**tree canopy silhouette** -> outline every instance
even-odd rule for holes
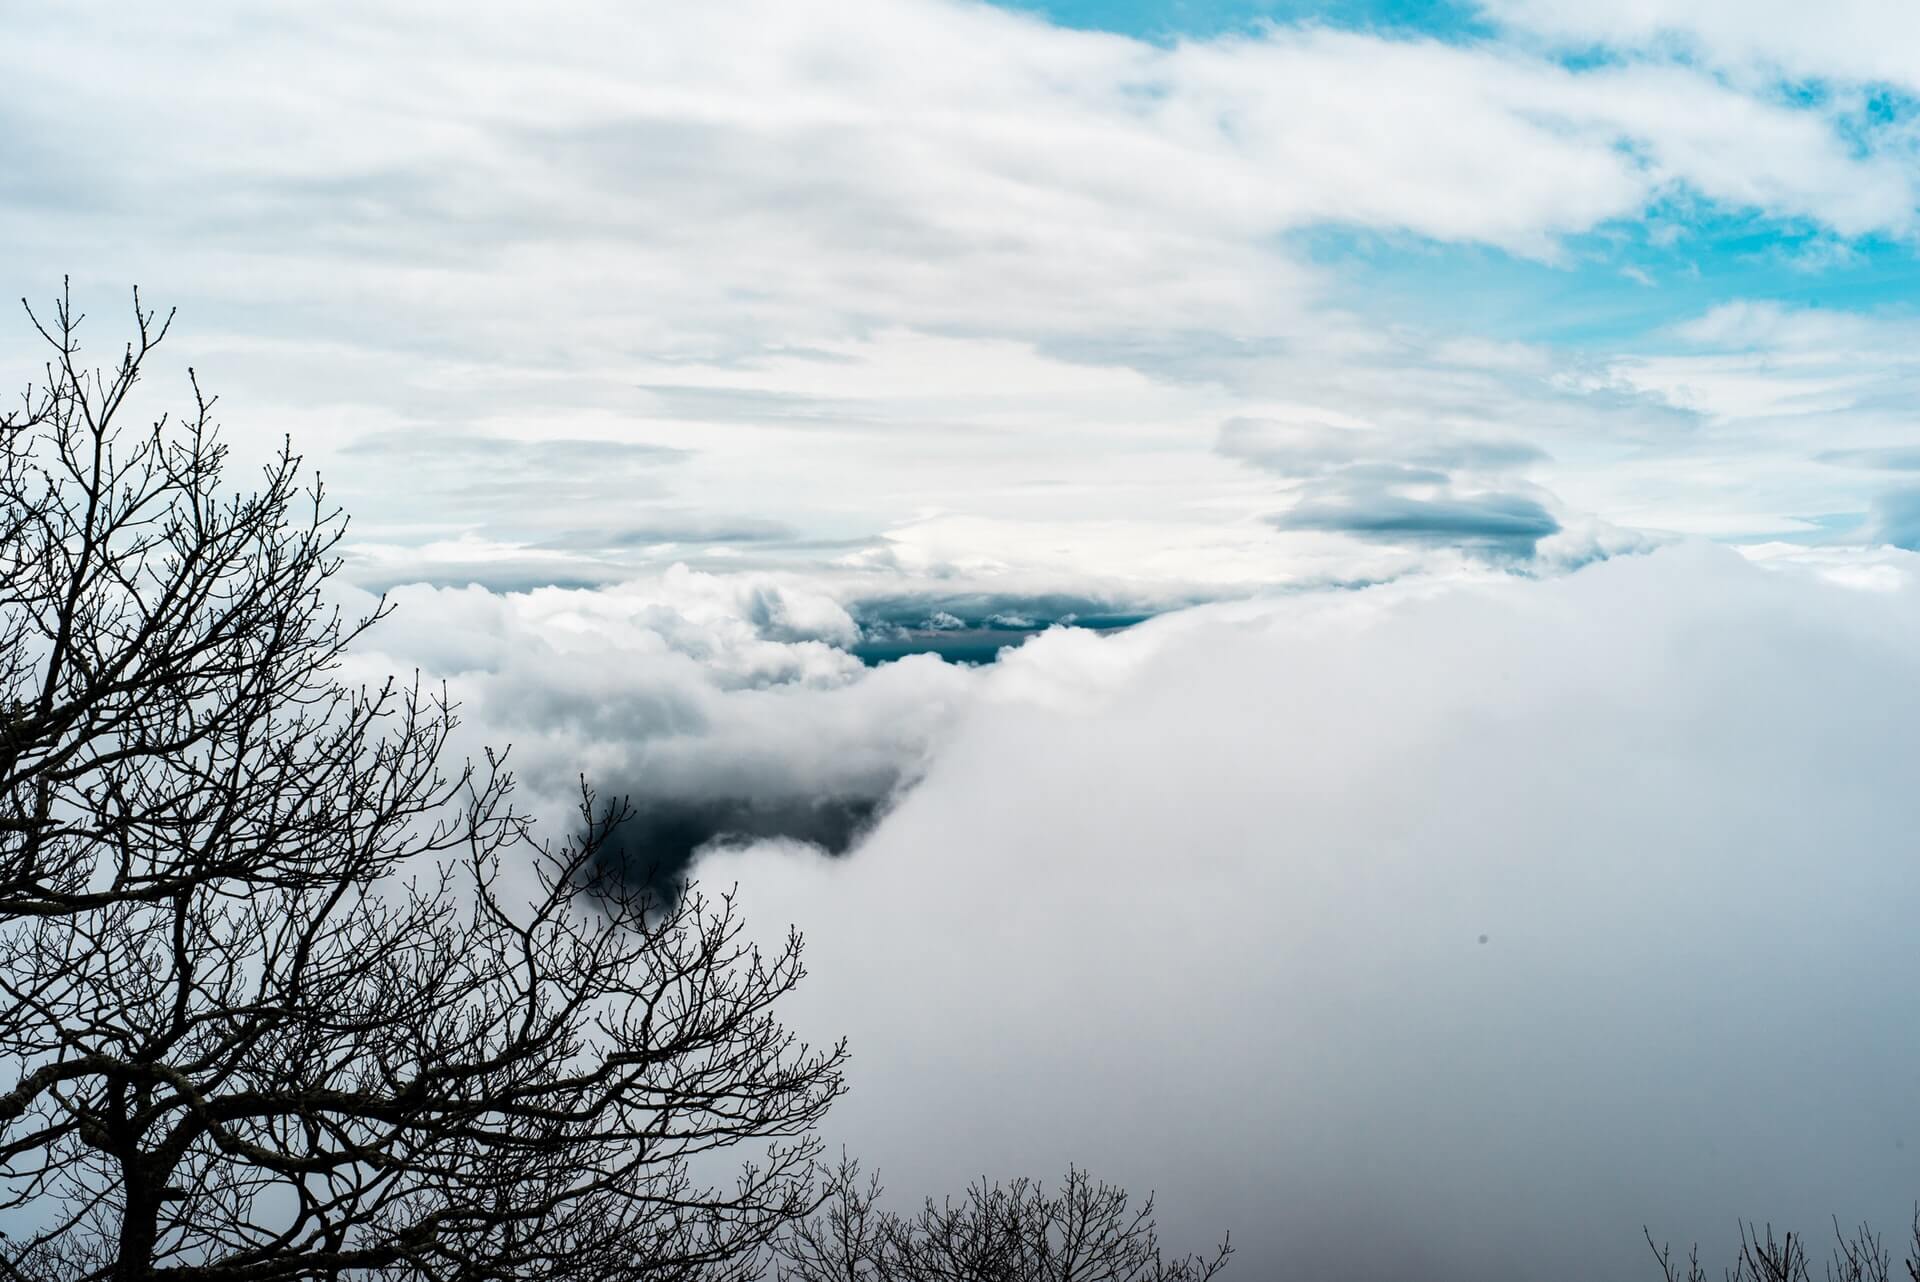
[[[626,815],[581,784],[579,829],[560,844],[542,839],[515,806],[503,759],[448,765],[456,705],[415,680],[359,689],[338,677],[346,648],[387,609],[350,621],[325,603],[346,523],[284,445],[251,493],[231,493],[211,400],[191,377],[187,415],[138,424],[130,399],[170,321],[135,304],[135,338],[105,370],[82,363],[78,316],[64,292],[48,315],[28,314],[49,352],[44,379],[0,425],[0,1230],[0,1277],[41,1280],[188,1278],[213,1282],[362,1278],[487,1279],[753,1278],[782,1228],[812,1209],[813,1128],[840,1090],[844,1047],[801,1044],[773,1012],[803,974],[798,936],[764,952],[747,939],[731,896],[661,903],[594,880],[595,856]],[[751,1155],[735,1166],[721,1151],[745,1143]]]
[[[1848,1233],[1835,1218],[1832,1225],[1833,1237],[1822,1275],[1827,1282],[1920,1282],[1920,1207],[1915,1210],[1909,1239],[1910,1245],[1898,1269],[1884,1238],[1865,1223]],[[1806,1237],[1790,1231],[1777,1238],[1772,1225],[1763,1227],[1743,1221],[1739,1225],[1739,1244],[1734,1260],[1723,1272],[1724,1282],[1815,1282]],[[1709,1282],[1709,1274],[1700,1262],[1697,1246],[1684,1258],[1676,1257],[1667,1244],[1657,1244],[1648,1229],[1644,1234],[1665,1282]]]
[[[959,1200],[927,1201],[912,1216],[885,1210],[879,1204],[883,1189],[877,1177],[861,1182],[858,1164],[844,1157],[829,1178],[821,1212],[793,1226],[782,1245],[778,1282],[1208,1282],[1224,1268],[1232,1250],[1225,1242],[1210,1256],[1165,1257],[1158,1242],[1151,1195],[1135,1206],[1125,1190],[1094,1180],[1087,1172],[1073,1167],[1053,1192],[1025,1177],[1006,1183],[975,1182]]]

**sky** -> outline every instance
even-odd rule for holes
[[[180,402],[189,365],[212,391],[242,471],[289,436],[353,517],[339,593],[400,605],[355,660],[360,676],[418,667],[455,684],[470,744],[511,742],[529,794],[556,814],[579,771],[644,803],[635,845],[741,891],[768,926],[803,925],[817,961],[795,1018],[854,1037],[855,1087],[832,1125],[907,1196],[1079,1162],[1159,1197],[1181,1243],[1234,1232],[1237,1277],[1625,1278],[1643,1266],[1640,1230],[1725,1246],[1737,1217],[1902,1221],[1920,1187],[1903,951],[1920,522],[1920,9],[1894,0],[1377,0],[837,0],[833,3],[259,6],[23,7],[0,50],[0,273],[13,293],[44,301],[70,276],[95,355],[124,341],[129,288],[180,315],[144,389],[153,413]],[[0,375],[22,385],[40,361],[23,318],[0,349]]]

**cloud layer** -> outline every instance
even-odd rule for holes
[[[841,854],[921,772],[977,677],[973,671],[921,655],[871,670],[850,652],[863,633],[832,595],[787,577],[709,575],[680,569],[614,586],[510,593],[412,586],[391,593],[396,612],[365,640],[350,675],[367,679],[410,669],[447,682],[462,707],[459,749],[476,759],[484,746],[505,749],[523,789],[520,802],[557,830],[572,825],[582,775],[604,799],[627,798],[638,814],[608,858],[636,885],[669,895],[704,847],[779,837]],[[369,604],[349,590],[349,607]]]
[[[1920,813],[1906,731],[1920,713],[1920,562],[1895,560],[1873,590],[1834,585],[1818,567],[1760,570],[1721,550],[1691,545],[1590,567],[1562,579],[1342,594],[1180,613],[1112,638],[1058,633],[1001,661],[925,778],[850,862],[833,867],[754,851],[715,858],[709,876],[742,879],[755,914],[797,920],[811,935],[807,1028],[853,1036],[856,1074],[835,1130],[904,1190],[954,1188],[975,1174],[1055,1169],[1071,1159],[1161,1195],[1163,1227],[1184,1246],[1233,1230],[1247,1276],[1621,1279],[1645,1270],[1640,1228],[1720,1252],[1741,1215],[1818,1231],[1830,1214],[1902,1224],[1920,1174],[1908,911],[1920,886],[1909,840]]]

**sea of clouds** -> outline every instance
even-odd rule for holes
[[[708,801],[715,836],[731,817],[746,838],[709,847],[694,869],[705,885],[737,886],[759,927],[806,931],[811,974],[787,1014],[807,1036],[852,1038],[852,1089],[828,1127],[907,1199],[986,1176],[1056,1172],[1072,1161],[1159,1198],[1170,1241],[1195,1248],[1231,1229],[1241,1277],[1625,1278],[1647,1274],[1642,1233],[1724,1249],[1741,1215],[1820,1232],[1833,1214],[1901,1228],[1920,1185],[1920,1024],[1911,1018],[1920,807],[1910,735],[1920,715],[1920,556],[1685,543],[1540,579],[1493,572],[1177,609],[1119,634],[1055,628],[980,668],[923,656],[868,669],[845,654],[854,624],[834,586],[673,573],[612,589],[507,594],[408,588],[365,661],[448,674],[477,741],[509,742],[534,793],[561,801],[578,770],[653,807]],[[870,803],[841,839],[779,823],[834,798]],[[740,815],[787,814],[756,834]]]

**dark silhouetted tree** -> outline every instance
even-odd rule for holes
[[[1821,1277],[1827,1282],[1891,1282],[1896,1278],[1920,1282],[1920,1208],[1916,1209],[1911,1229],[1911,1245],[1905,1260],[1897,1272],[1883,1238],[1864,1223],[1850,1234],[1842,1229],[1837,1219],[1833,1222],[1834,1240]],[[1734,1263],[1723,1271],[1726,1282],[1814,1282],[1805,1238],[1790,1232],[1778,1239],[1770,1225],[1762,1229],[1744,1222],[1740,1226],[1740,1243]],[[1709,1275],[1700,1262],[1697,1247],[1683,1259],[1674,1257],[1669,1247],[1655,1243],[1649,1230],[1646,1237],[1665,1282],[1708,1282]]]
[[[324,605],[345,523],[284,447],[252,494],[229,494],[209,401],[197,387],[186,419],[130,427],[129,398],[167,324],[135,303],[137,337],[109,370],[90,370],[79,360],[78,318],[64,295],[37,326],[52,352],[44,382],[0,428],[0,1174],[0,1278],[293,1282],[306,1279],[717,1279],[757,1277],[769,1242],[813,1207],[814,1125],[841,1089],[842,1048],[799,1044],[773,1012],[803,974],[797,935],[764,953],[745,938],[731,898],[647,902],[592,880],[595,855],[625,814],[582,788],[580,830],[563,844],[543,843],[509,801],[513,783],[500,760],[443,768],[455,708],[417,683],[355,689],[336,676],[345,648],[385,610],[351,623]]]
[[[818,1214],[796,1225],[783,1244],[777,1274],[780,1282],[1206,1282],[1224,1269],[1231,1247],[1223,1243],[1212,1256],[1164,1257],[1157,1240],[1151,1195],[1135,1208],[1125,1191],[1093,1180],[1084,1170],[1072,1169],[1055,1192],[1024,1178],[1005,1184],[975,1183],[959,1201],[926,1202],[918,1213],[907,1217],[878,1207],[883,1190],[877,1178],[861,1182],[857,1163],[844,1158],[827,1182],[827,1197]]]

